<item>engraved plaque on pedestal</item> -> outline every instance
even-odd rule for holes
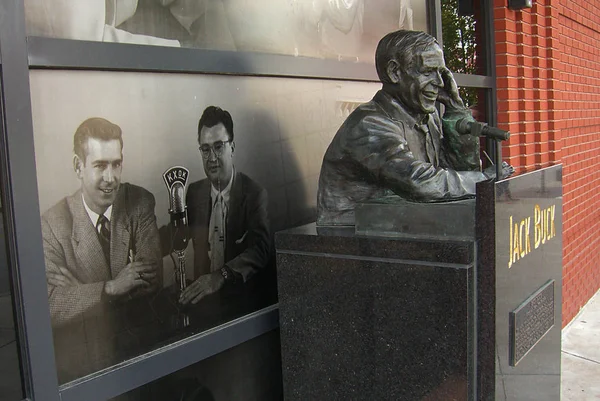
[[[533,294],[516,309],[509,314],[510,334],[510,362],[511,366],[516,366],[521,360],[548,332],[555,325],[554,314],[555,310],[554,306],[554,280],[551,280]]]

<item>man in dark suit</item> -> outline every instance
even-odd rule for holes
[[[464,106],[451,72],[446,68],[442,49],[434,38],[424,32],[410,31],[398,31],[386,35],[379,43],[376,53],[376,68],[383,86],[370,102],[360,105],[347,119],[337,132],[324,157],[320,175],[317,205],[317,225],[353,225],[355,204],[394,193],[406,199],[418,201],[434,201],[456,199],[475,195],[475,183],[489,178],[480,171],[479,140],[476,136],[458,134],[451,122],[464,118],[473,121],[470,110]],[[446,107],[443,127],[436,106],[437,100]]]
[[[81,354],[85,353],[90,359],[89,363],[102,367],[98,360],[110,358],[111,346],[108,342],[118,328],[114,325],[113,312],[122,303],[157,290],[162,284],[162,262],[158,232],[154,211],[155,202],[152,194],[141,187],[121,182],[122,158],[122,135],[121,128],[102,118],[90,118],[82,123],[75,132],[73,165],[82,187],[72,195],[63,199],[42,215],[42,230],[48,287],[51,321],[54,329],[61,329],[62,336],[55,331],[55,342],[64,343],[64,348],[75,347],[67,338],[75,333],[85,340],[84,349],[70,351]],[[86,368],[82,359],[74,358],[73,369]]]
[[[268,203],[266,190],[243,173],[235,171],[233,160],[235,145],[234,140],[233,123],[230,113],[215,106],[210,106],[203,112],[198,125],[198,140],[204,168],[207,178],[191,184],[187,192],[186,202],[188,210],[189,228],[194,250],[194,282],[183,291],[180,297],[181,304],[196,303],[202,298],[219,290],[226,284],[245,283],[269,262],[271,248],[267,207]]]

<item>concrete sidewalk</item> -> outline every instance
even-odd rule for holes
[[[562,354],[561,401],[600,401],[600,290],[586,305],[582,310],[562,332]]]

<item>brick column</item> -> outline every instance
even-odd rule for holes
[[[506,0],[494,0],[499,127],[512,133],[508,146],[504,146],[504,156],[520,173],[558,163],[563,163],[563,325],[569,322],[581,308],[600,287],[600,10],[597,3],[584,0],[535,0],[533,8],[520,11],[508,10]]]

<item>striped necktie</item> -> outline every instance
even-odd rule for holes
[[[97,222],[96,227],[96,231],[97,231],[101,246],[107,262],[110,266],[110,223],[108,219],[104,215],[100,215]]]

